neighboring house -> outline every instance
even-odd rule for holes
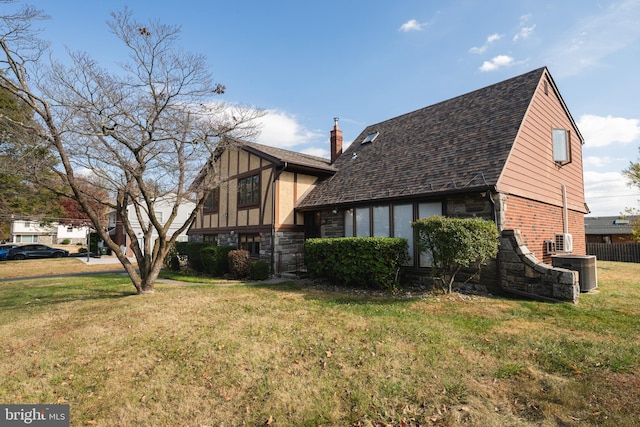
[[[342,133],[336,121],[331,137],[331,161],[251,143],[242,143],[219,154],[215,160],[224,183],[217,189],[218,207],[200,212],[189,233],[195,238],[251,248],[264,259],[271,259],[274,273],[294,267],[284,254],[302,253],[304,239],[309,237],[374,236],[404,237],[409,241],[412,260],[408,267],[418,272],[429,265],[428,259],[419,256],[415,247],[411,222],[427,216],[482,217],[494,220],[500,231],[520,229],[522,242],[535,257],[549,264],[554,252],[585,254],[584,215],[589,211],[585,205],[582,160],[583,139],[549,72],[545,67],[458,97],[366,127],[342,154]],[[259,252],[250,243],[260,241]]]
[[[36,220],[13,220],[11,223],[11,241],[15,243],[29,243],[60,244],[64,241],[68,240],[69,244],[86,244],[88,227],[84,226],[78,226],[55,223],[42,223]]]
[[[122,221],[118,216],[116,211],[109,212],[109,221],[108,225],[109,233],[114,242],[120,246],[124,245],[127,249],[127,255],[132,256],[133,254],[129,248],[130,240],[124,229]],[[196,204],[190,200],[184,199],[178,208],[178,213],[171,225],[167,235],[170,236],[185,223],[195,208]],[[175,195],[170,194],[155,201],[155,213],[160,223],[164,225],[170,216],[175,203]],[[143,232],[135,211],[135,207],[132,204],[127,207],[127,212],[128,218],[137,236],[142,240]],[[178,236],[177,241],[187,241],[188,237],[185,231]],[[152,240],[157,239],[157,234],[155,230],[152,236]],[[148,215],[144,218],[148,222]]]
[[[587,243],[635,243],[632,233],[632,224],[638,219],[634,216],[630,217],[610,216],[602,217],[585,217],[585,231]]]

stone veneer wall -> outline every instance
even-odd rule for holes
[[[321,211],[321,234],[322,238],[337,238],[344,237],[344,210],[336,210],[336,212],[330,211]]]
[[[288,232],[276,232],[274,237],[276,250],[275,257],[274,273],[293,272],[298,272],[304,269],[304,247],[305,237],[304,232],[296,232],[290,231]],[[264,238],[271,237],[265,233]],[[261,250],[262,253],[262,245]]]
[[[544,264],[533,255],[522,242],[520,230],[505,230],[501,233],[500,242],[500,247],[498,255],[498,270],[501,287],[504,291],[524,296],[552,301],[565,301],[577,304],[580,290],[577,272]]]

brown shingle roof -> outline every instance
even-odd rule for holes
[[[298,208],[315,208],[370,201],[382,201],[399,197],[436,195],[456,191],[492,188],[496,185],[536,88],[546,68],[540,68],[533,71],[452,99],[369,126],[361,133],[334,164],[338,172],[318,185],[299,203]],[[361,144],[368,134],[380,132],[372,143]]]
[[[242,146],[249,151],[268,158],[272,161],[282,163],[287,163],[288,168],[297,166],[302,168],[334,173],[337,169],[330,164],[330,160],[325,158],[305,154],[291,151],[274,147],[247,141],[238,141],[238,145]]]

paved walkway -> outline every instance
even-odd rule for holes
[[[79,257],[72,257],[79,260],[89,265],[93,264],[93,265],[116,264],[120,264],[119,259],[114,255],[106,255],[99,257],[93,257],[87,258],[87,256]],[[129,261],[133,263],[137,263],[136,257],[128,257]]]

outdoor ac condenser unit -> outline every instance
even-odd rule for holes
[[[572,235],[569,233],[559,233],[561,234],[556,234],[555,239],[555,248],[556,252],[571,253],[573,250],[573,246]]]

